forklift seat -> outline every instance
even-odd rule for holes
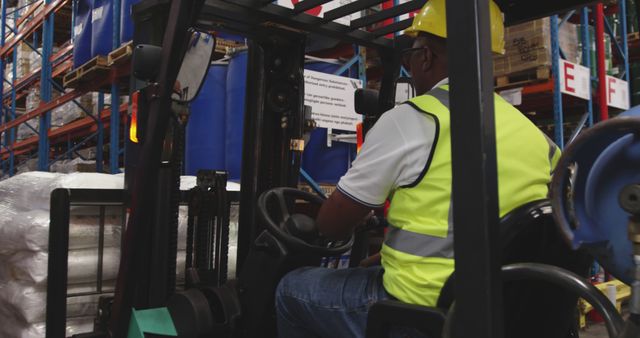
[[[538,200],[524,205],[512,211],[503,217],[500,222],[500,234],[503,247],[502,256],[503,265],[518,263],[539,263],[557,266],[586,277],[592,260],[589,256],[582,252],[572,250],[563,240],[559,234],[552,216],[550,202],[546,200]],[[505,338],[527,338],[531,337],[560,338],[571,337],[577,306],[577,296],[551,283],[540,281],[519,280],[521,281],[505,281],[503,287],[503,302],[505,331]],[[395,300],[380,301],[370,308],[366,333],[368,338],[387,338],[391,327],[413,327],[430,338],[441,338],[447,312],[454,300],[455,271],[446,282],[442,289],[435,308],[403,303]]]

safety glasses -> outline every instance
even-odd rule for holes
[[[415,47],[403,49],[400,53],[402,65],[407,71],[410,71],[410,62],[414,52],[429,48],[426,46],[422,46],[420,47]]]

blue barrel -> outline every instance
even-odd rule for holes
[[[305,147],[302,157],[302,168],[318,183],[336,184],[349,168],[350,164],[356,153],[356,145],[342,142],[333,142],[331,147],[327,147],[327,128],[317,128],[311,132],[310,138]],[[340,68],[340,64],[321,62],[305,63],[306,69],[332,74]]]
[[[113,14],[112,1],[108,0],[93,0],[92,17],[91,19],[92,23],[91,56],[92,58],[98,55],[106,55],[113,50]]]
[[[239,42],[243,42],[245,41],[245,37],[228,33],[220,31],[222,32],[216,32],[216,37],[220,39],[231,41]]]
[[[92,33],[91,16],[93,0],[78,0],[74,9],[75,23],[73,28],[74,32],[73,57],[73,67],[74,69],[82,65],[91,59],[91,45]]]
[[[242,151],[244,121],[247,68],[248,53],[244,51],[235,55],[230,61],[227,76],[226,111],[226,167],[229,174],[229,180],[239,181],[241,177]]]
[[[225,110],[227,69],[227,65],[211,65],[201,91],[190,105],[191,113],[187,125],[185,155],[185,174],[190,175],[196,175],[199,169],[224,170],[225,166]]]
[[[315,62],[306,62],[305,65],[305,69],[316,71],[329,74],[334,74],[341,66],[341,64],[336,60],[327,60],[331,62],[319,62],[321,61]]]
[[[132,11],[132,6],[139,2],[141,0],[122,0],[121,6],[120,29],[120,40],[122,43],[127,42],[133,39],[133,35],[134,27],[132,17],[131,15]]]

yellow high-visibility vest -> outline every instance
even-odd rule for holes
[[[454,270],[454,258],[451,192],[452,183],[450,121],[448,85],[444,85],[407,102],[433,121],[436,126],[436,133],[430,155],[421,177],[413,185],[401,187],[394,191],[388,213],[388,220],[391,225],[381,251],[384,271],[383,282],[386,291],[403,302],[428,306],[435,306],[442,286]],[[519,111],[495,93],[495,120],[499,205],[501,217],[517,207],[532,201],[546,198],[552,171],[560,156],[560,152],[556,145]]]

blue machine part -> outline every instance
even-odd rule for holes
[[[199,169],[220,170],[225,170],[225,110],[227,65],[214,65],[210,68],[201,90],[190,106],[191,110],[186,132],[185,163],[185,174],[190,175],[196,175]]]
[[[91,58],[100,55],[106,56],[113,48],[113,8],[111,0],[93,0],[93,4],[91,18],[92,23],[91,44]]]
[[[552,183],[552,200],[555,218],[563,235],[574,249],[582,248],[592,254],[605,269],[617,278],[628,284],[632,283],[634,267],[632,245],[627,232],[630,215],[622,209],[619,203],[619,195],[623,188],[629,184],[640,183],[640,116],[640,108],[636,108],[617,117],[598,124],[586,131],[567,147],[557,167]]]
[[[92,28],[91,15],[93,3],[93,0],[78,0],[77,5],[73,8],[76,10],[75,17],[75,24],[73,28],[74,32],[73,55],[73,69],[77,68],[91,59],[91,50]]]

